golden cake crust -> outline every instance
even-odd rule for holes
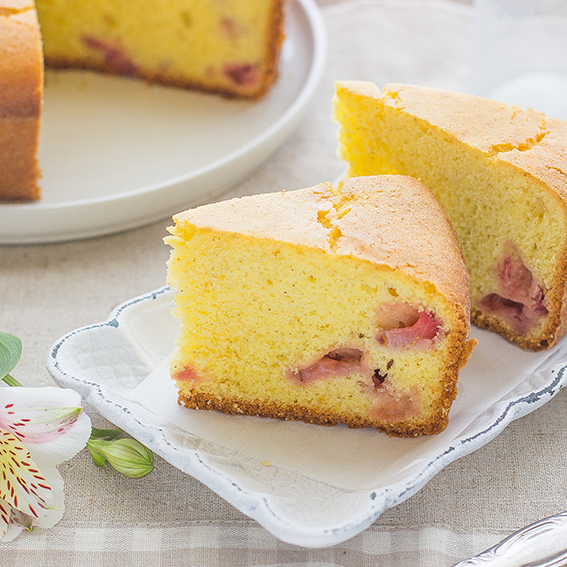
[[[33,200],[39,198],[39,189],[37,183],[39,172],[36,155],[38,143],[43,83],[43,66],[39,28],[33,2],[26,0],[4,0],[0,5],[0,145],[0,200]]]
[[[343,210],[337,214],[333,198],[334,190],[329,182],[314,187],[296,191],[245,197],[199,207],[174,215],[174,221],[179,224],[188,223],[216,230],[240,233],[260,238],[270,238],[297,245],[314,247],[341,255],[350,255],[396,269],[402,269],[419,280],[432,282],[444,294],[460,301],[468,295],[469,281],[467,272],[459,269],[465,263],[454,231],[447,231],[448,217],[438,201],[425,185],[416,179],[405,176],[381,175],[345,180],[340,183]],[[417,218],[428,235],[428,239],[408,239],[405,235],[414,233]],[[371,202],[376,213],[371,216],[365,212],[364,202]],[[311,219],[320,217],[321,210],[329,210],[328,215],[315,224]],[[340,231],[330,235],[327,220]],[[421,213],[423,209],[432,211],[425,220]],[[378,193],[386,193],[385,198],[375,198]],[[369,242],[368,235],[372,235],[373,241]],[[347,209],[349,214],[340,214]],[[241,214],[244,208],[249,212]]]
[[[377,87],[378,96],[392,96],[395,105],[399,103],[400,107],[452,135],[459,140],[503,162],[509,163],[541,181],[560,196],[563,203],[567,202],[567,121],[547,118],[543,113],[531,109],[525,110],[489,99],[463,93],[457,93],[416,86],[389,84],[384,87],[382,95]],[[436,104],[431,103],[431,91],[435,91]],[[478,115],[483,117],[483,125],[479,128]]]
[[[447,215],[437,199],[422,182],[410,177],[384,175],[345,180],[342,184],[342,190],[348,201],[355,191],[359,196],[358,200],[348,203],[349,213],[336,221],[341,234],[335,253],[346,255],[351,255],[396,269],[401,269],[419,280],[432,282],[445,295],[463,304],[463,298],[467,298],[470,284],[467,272],[463,270],[464,260],[455,232],[446,228],[450,225]],[[374,203],[377,214],[370,217],[364,213],[364,200]],[[429,238],[407,238],[408,234],[415,233],[416,227],[423,234]],[[425,217],[418,213],[419,209],[431,212]],[[376,198],[376,193],[387,193],[386,198]],[[375,240],[369,243],[367,234],[374,235]]]

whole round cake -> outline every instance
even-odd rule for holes
[[[303,190],[250,196],[198,207],[178,214],[166,242],[173,248],[168,266],[168,282],[176,291],[175,315],[182,322],[170,373],[178,386],[180,403],[188,408],[218,410],[222,412],[302,421],[318,424],[376,428],[391,435],[410,436],[438,433],[446,427],[450,408],[455,397],[459,370],[466,362],[476,341],[469,337],[469,278],[457,239],[440,204],[424,184],[412,178],[400,176],[376,176],[350,179],[334,187],[327,183]]]

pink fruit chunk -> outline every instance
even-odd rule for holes
[[[386,380],[375,392],[376,400],[372,405],[370,409],[370,416],[374,419],[383,420],[392,423],[405,420],[416,415],[420,412],[421,406],[420,398],[417,391],[403,392],[398,391]]]
[[[228,63],[224,65],[223,73],[231,79],[235,84],[245,87],[254,85],[256,83],[258,74],[255,66],[247,63]]]
[[[502,259],[495,270],[497,278],[497,291],[485,295],[478,303],[479,307],[483,312],[500,318],[507,322],[517,334],[523,335],[536,326],[542,318],[549,314],[545,304],[545,294],[543,286],[539,283],[524,263],[515,247],[511,243],[508,247],[508,252]]]
[[[377,341],[391,348],[404,348],[409,347],[417,349],[429,349],[440,336],[441,326],[439,321],[431,314],[419,310],[417,306],[406,303],[388,303],[380,306],[376,311],[375,321],[380,330],[376,337]]]
[[[198,383],[202,381],[202,379],[194,368],[190,366],[185,367],[172,373],[172,377],[179,382]]]
[[[236,39],[240,35],[237,23],[232,19],[227,17],[220,20],[220,28],[222,33],[228,37],[232,39]]]
[[[104,63],[108,69],[118,74],[127,75],[138,75],[139,69],[128,55],[124,49],[107,41],[91,36],[83,36],[82,41],[88,47],[101,53],[104,58]]]
[[[290,378],[295,382],[301,384],[311,383],[319,379],[327,378],[335,376],[348,376],[354,373],[368,374],[368,371],[365,353],[360,349],[348,347],[342,347],[329,352],[311,364],[290,374]]]
[[[391,358],[382,369],[371,369],[368,362],[369,355],[364,349],[349,346],[335,349],[320,357],[312,363],[293,372],[288,372],[288,377],[295,385],[304,386],[312,384],[316,381],[327,378],[357,374],[362,376],[358,384],[363,393],[372,397],[369,415],[371,419],[386,421],[392,423],[407,419],[418,414],[421,408],[421,401],[419,392],[412,390],[408,392],[400,392],[392,383],[389,376],[395,361]]]

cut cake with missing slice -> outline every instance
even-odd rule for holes
[[[419,178],[433,191],[445,209],[460,241],[471,278],[472,321],[482,327],[492,329],[523,348],[541,350],[555,344],[567,331],[567,121],[549,118],[532,110],[525,110],[481,97],[418,86],[390,84],[381,91],[374,83],[345,81],[336,83],[335,118],[339,125],[339,153],[350,166],[349,175],[400,174]]]
[[[284,0],[234,0],[227,2],[204,0],[137,0],[133,2],[115,0],[0,0],[0,201],[33,201],[40,198],[39,179],[41,175],[37,160],[43,92],[43,61],[50,68],[89,69],[105,73],[143,78],[147,82],[220,94],[228,97],[256,100],[264,96],[272,86],[278,74],[279,59],[284,36]]]
[[[240,0],[222,1],[200,0],[138,0],[131,2],[112,0],[36,0],[37,13],[41,27],[45,60],[49,67],[87,68],[110,73],[140,77],[151,82],[218,93],[239,98],[258,99],[268,91],[277,75],[280,50],[283,39],[284,0]]]
[[[469,278],[457,239],[439,202],[421,182],[404,176],[377,176],[349,179],[335,187],[327,183],[303,190],[251,196],[203,206],[178,214],[166,242],[173,247],[168,265],[168,282],[176,291],[175,315],[182,323],[170,372],[179,389],[179,402],[186,407],[328,425],[376,428],[391,435],[410,436],[439,433],[447,426],[449,410],[457,392],[458,373],[469,357],[475,341],[469,338]]]

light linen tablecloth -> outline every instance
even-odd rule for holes
[[[561,391],[548,405],[514,423],[487,446],[445,468],[415,496],[383,514],[369,529],[343,544],[327,549],[304,549],[281,542],[199,483],[157,457],[155,471],[142,480],[127,479],[110,470],[96,469],[86,451],[59,467],[66,484],[66,512],[61,522],[52,529],[23,534],[13,542],[0,545],[0,566],[21,565],[28,567],[141,566],[197,566],[280,565],[325,566],[444,567],[490,547],[517,528],[567,508],[567,394]],[[345,168],[336,156],[336,129],[330,118],[334,79],[366,79],[382,85],[393,80],[467,91],[471,62],[472,7],[462,2],[417,0],[321,1],[329,36],[329,54],[326,72],[308,117],[287,143],[247,180],[226,192],[225,197],[305,187],[338,177]],[[44,365],[49,348],[59,337],[80,326],[104,320],[119,303],[164,285],[168,249],[162,242],[169,220],[118,235],[71,243],[0,247],[0,329],[20,336],[24,344],[23,357],[14,374],[25,386],[53,385]],[[86,408],[96,426],[109,426],[95,412]]]

